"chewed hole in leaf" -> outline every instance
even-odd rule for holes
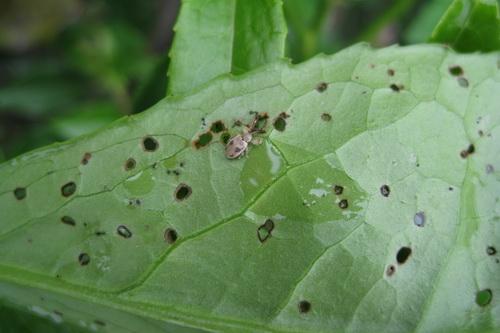
[[[325,82],[321,82],[316,86],[316,90],[321,93],[325,91],[328,87],[328,84]]]
[[[395,84],[391,84],[390,87],[393,91],[398,92],[402,89],[402,87]]]
[[[142,142],[143,148],[146,152],[153,152],[157,150],[159,145],[158,141],[152,137],[148,136],[144,138]]]
[[[210,128],[210,130],[214,133],[219,133],[225,130],[225,126],[223,122],[220,120],[213,123],[212,124]]]
[[[454,76],[460,76],[464,74],[463,70],[460,66],[456,65],[452,65],[454,66],[450,66],[449,69],[450,74]]]
[[[164,237],[165,241],[169,244],[173,244],[177,240],[178,236],[176,231],[175,230],[171,228],[167,228],[164,233]]]
[[[231,137],[230,133],[228,132],[224,132],[223,134],[222,132],[220,139],[223,144],[226,145],[229,141]]]
[[[122,237],[125,238],[131,238],[132,236],[132,232],[124,225],[119,225],[117,228],[117,234]]]
[[[329,113],[322,113],[321,118],[322,120],[327,122],[330,121],[331,121],[332,117]]]
[[[194,144],[196,148],[200,148],[205,146],[209,144],[212,140],[213,139],[213,135],[210,131],[200,135],[196,141],[195,140]]]
[[[135,159],[131,158],[128,158],[125,163],[124,167],[126,171],[129,171],[135,168],[136,167],[136,163]]]
[[[395,71],[393,69],[389,69],[388,68],[387,73],[389,76],[394,76],[395,75]]]
[[[262,114],[258,114],[255,120],[254,129],[258,130],[262,130],[266,127],[267,123],[267,121],[269,117],[267,113],[260,113]]]
[[[396,258],[398,264],[404,264],[407,260],[411,254],[412,252],[411,248],[407,247],[401,247],[397,253]]]
[[[342,209],[344,209],[348,208],[348,203],[347,199],[343,199],[339,201],[338,206]]]
[[[13,192],[15,197],[17,200],[21,200],[25,198],[27,194],[27,192],[26,188],[22,187],[17,187]]]
[[[83,156],[81,162],[82,165],[87,165],[92,156],[91,153],[86,152]]]
[[[311,309],[311,303],[309,301],[303,300],[298,303],[298,309],[300,313],[308,313]]]
[[[391,276],[395,273],[396,269],[397,268],[393,265],[389,265],[386,270],[386,274],[387,276]]]
[[[467,158],[469,155],[474,153],[475,151],[475,146],[472,144],[470,144],[466,150],[462,150],[460,153],[460,156],[463,158]]]
[[[497,252],[496,248],[493,246],[488,246],[486,249],[486,253],[491,256],[495,255]]]
[[[266,241],[272,234],[271,235],[273,228],[274,230],[274,223],[271,219],[267,219],[264,223],[265,224],[260,225],[257,230],[257,236],[260,242],[262,243]]]
[[[275,129],[281,132],[283,132],[286,128],[287,123],[286,122],[286,118],[288,117],[286,114],[282,113],[274,120],[273,125]]]
[[[64,216],[61,218],[61,222],[68,225],[73,226],[77,225],[76,224],[75,220],[72,217],[68,216]]]
[[[423,227],[425,223],[426,219],[425,214],[424,212],[417,212],[414,217],[414,224],[419,227]]]
[[[380,192],[384,197],[388,197],[390,193],[390,189],[388,185],[385,184],[380,187]]]
[[[90,262],[90,256],[86,253],[82,253],[78,256],[78,260],[80,264],[80,265],[85,266],[89,264]]]
[[[457,80],[460,87],[467,88],[469,85],[469,83],[467,79],[463,77],[459,77]]]
[[[484,289],[482,290],[477,292],[476,295],[476,304],[482,307],[486,306],[491,303],[492,297],[493,296],[492,293],[491,289]]]
[[[175,191],[175,196],[176,200],[181,201],[186,199],[192,194],[192,190],[191,187],[186,184],[182,183],[180,184],[179,184]]]
[[[74,182],[69,182],[67,183],[61,187],[61,193],[64,197],[68,197],[74,194],[76,191],[77,186],[76,185]]]
[[[344,189],[343,186],[338,185],[334,185],[333,189],[335,194],[337,195],[341,195],[342,194]]]

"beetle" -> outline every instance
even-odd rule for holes
[[[255,128],[256,125],[259,118],[256,117],[249,128],[245,129],[243,133],[235,136],[230,139],[226,145],[225,150],[225,154],[226,158],[230,159],[234,159],[242,157],[247,151],[249,143],[259,144],[261,140],[255,140],[253,137],[253,133],[262,131]]]

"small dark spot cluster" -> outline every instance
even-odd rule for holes
[[[15,198],[18,200],[22,200],[26,198],[27,192],[26,188],[22,187],[18,187],[13,191]]]
[[[74,182],[69,182],[67,183],[61,187],[61,193],[64,197],[68,197],[74,194],[76,191],[77,186],[76,185]]]
[[[186,199],[192,194],[192,190],[191,187],[186,184],[182,183],[180,184],[179,184],[175,191],[175,197],[177,201],[182,201]]]
[[[475,148],[473,144],[470,144],[466,150],[462,150],[460,153],[460,156],[465,159],[466,158],[470,155],[474,153],[475,152]]]
[[[321,82],[316,86],[316,90],[320,93],[324,92],[328,87],[328,84],[325,82]]]
[[[388,68],[387,73],[389,76],[394,76],[395,74],[395,73],[394,69],[389,69]]]
[[[401,85],[394,84],[394,83],[390,85],[390,87],[393,91],[398,92],[404,89],[404,86],[400,84]]]
[[[158,141],[154,138],[150,136],[146,136],[148,137],[143,138],[142,144],[143,148],[146,152],[153,152],[157,150],[159,146],[159,145]]]
[[[128,227],[124,225],[119,225],[117,228],[117,234],[122,237],[125,238],[130,238],[132,237],[132,233]]]
[[[96,231],[95,234],[97,236],[102,236],[106,235],[106,232],[104,231]]]
[[[310,302],[305,300],[303,300],[298,303],[298,309],[300,313],[307,313],[311,310],[311,306],[312,307]]]
[[[451,75],[456,76],[462,76],[464,73],[463,69],[459,66],[457,65],[453,65],[449,67],[449,71]]]
[[[223,144],[226,145],[229,141],[231,137],[230,133],[229,132],[225,132],[221,134],[220,139]]]
[[[273,220],[269,219],[268,219],[263,223],[265,224],[260,225],[257,230],[257,236],[260,242],[263,243],[270,237],[271,237],[274,226],[275,226]]]
[[[488,246],[486,249],[486,253],[491,256],[494,256],[497,252],[496,248],[493,246]]]
[[[170,228],[167,228],[164,233],[164,240],[169,244],[174,244],[178,237],[177,233],[174,229]]]

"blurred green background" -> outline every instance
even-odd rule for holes
[[[179,8],[179,0],[152,0],[148,1],[130,0],[1,0],[0,5],[0,162],[30,150],[57,141],[63,141],[99,128],[124,115],[141,112],[165,96],[167,82],[168,52],[173,36],[172,30]],[[412,44],[426,41],[435,25],[452,0],[345,0],[284,0],[284,10],[289,26],[286,54],[295,62],[300,62],[320,52],[331,53],[362,40],[368,41],[377,47],[396,43]]]

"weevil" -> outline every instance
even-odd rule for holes
[[[260,117],[256,117],[249,127],[243,131],[243,133],[235,136],[230,139],[226,145],[225,150],[225,156],[229,159],[235,159],[244,156],[248,149],[250,143],[256,144],[260,144],[261,140],[253,138],[253,134],[257,132],[263,131],[255,127]]]

